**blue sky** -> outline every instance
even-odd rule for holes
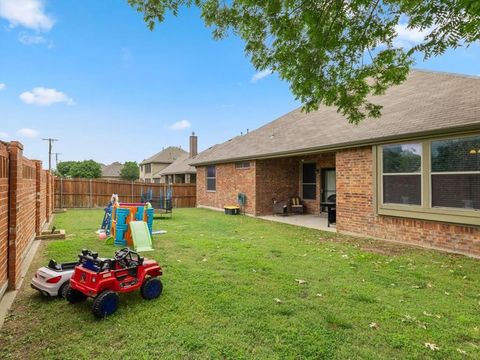
[[[47,161],[47,144],[40,139],[47,137],[59,138],[53,150],[60,153],[60,160],[93,159],[104,163],[132,160],[140,161],[167,146],[174,145],[187,148],[189,133],[194,130],[198,135],[200,150],[249,130],[256,128],[301,105],[290,94],[288,85],[275,75],[258,74],[243,53],[243,42],[234,36],[222,41],[212,41],[210,30],[205,28],[196,9],[183,9],[178,18],[170,16],[152,32],[147,29],[141,15],[128,6],[127,1],[69,0],[0,0],[0,139],[19,140],[25,145],[25,156]],[[468,49],[460,49],[424,63],[419,60],[415,66],[419,68],[475,75],[480,74],[480,47],[476,45]],[[400,41],[413,44],[420,34],[400,29]]]

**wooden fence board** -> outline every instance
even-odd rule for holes
[[[104,207],[110,199],[112,194],[118,194],[121,202],[140,202],[142,193],[146,193],[148,189],[152,189],[154,199],[158,197],[161,190],[165,196],[166,185],[164,184],[133,182],[95,179],[91,180],[87,179],[69,179],[55,178],[55,207],[60,208],[87,208]],[[195,207],[196,203],[196,184],[173,184],[173,207]]]

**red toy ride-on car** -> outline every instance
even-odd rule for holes
[[[119,298],[118,293],[130,292],[140,288],[142,297],[148,300],[158,298],[163,290],[163,285],[157,277],[162,275],[162,270],[156,261],[145,259],[127,247],[117,251],[113,259],[99,259],[97,253],[84,249],[79,256],[80,260],[71,278],[69,287],[66,291],[66,299],[73,304],[83,301],[90,297],[94,299],[92,309],[94,315],[99,319],[112,314],[118,309]]]

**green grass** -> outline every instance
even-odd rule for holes
[[[70,262],[83,247],[96,250],[104,257],[113,256],[114,248],[96,239],[94,233],[102,218],[102,211],[70,211],[56,216],[55,225],[68,231],[68,240],[44,242],[0,334],[0,358],[64,358],[87,359],[93,356],[108,359],[179,359],[225,358],[232,359],[334,359],[480,358],[480,268],[478,260],[438,252],[343,236],[240,216],[236,217],[201,209],[183,209],[175,211],[172,219],[156,220],[153,228],[167,230],[168,234],[154,237],[155,252],[147,254],[160,262],[164,269],[164,292],[158,300],[144,301],[138,292],[122,295],[118,312],[106,320],[96,320],[91,313],[91,301],[73,306],[62,300],[46,299],[29,288],[29,279],[37,268],[51,258]],[[435,343],[439,350],[429,350],[424,343]],[[296,280],[307,281],[300,285]]]

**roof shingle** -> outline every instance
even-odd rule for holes
[[[385,95],[371,98],[373,102],[383,106],[381,119],[365,119],[358,125],[352,125],[333,107],[322,106],[316,111],[305,113],[297,109],[247,134],[214,146],[197,155],[190,163],[196,165],[277,156],[312,151],[326,150],[341,147],[354,146],[404,137],[464,128],[480,129],[480,77],[474,77],[461,75],[413,70],[404,83],[388,89]]]

